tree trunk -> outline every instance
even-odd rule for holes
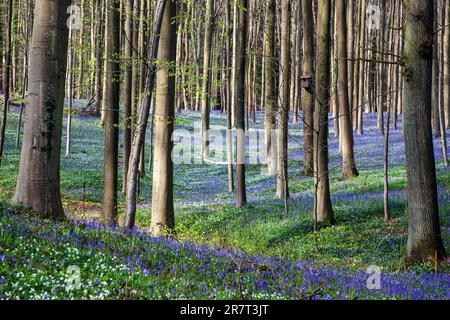
[[[209,158],[210,154],[209,147],[209,132],[210,118],[211,86],[211,78],[212,44],[212,40],[214,25],[214,16],[215,12],[214,4],[214,0],[207,0],[205,33],[204,38],[204,51],[203,64],[202,89],[201,108],[202,120],[202,158]]]
[[[133,0],[127,0],[125,6],[125,39],[124,43],[125,49],[124,54],[125,58],[124,91],[124,99],[123,104],[124,116],[123,143],[123,192],[126,193],[127,179],[130,154],[131,150],[132,136],[131,124],[132,108],[132,94],[131,92],[132,88],[131,84],[132,80],[132,70],[133,66],[132,59],[132,54],[133,34],[132,29],[133,25],[132,21],[133,5]]]
[[[61,139],[65,83],[65,76],[67,64],[68,30],[66,23],[66,11],[70,3],[70,0],[37,0],[35,4],[33,34],[30,55],[29,100],[29,106],[26,111],[28,120],[25,124],[20,164],[14,201],[29,207],[46,217],[63,218],[64,214],[60,193],[60,163]]]
[[[276,122],[276,110],[277,103],[275,93],[274,64],[275,25],[276,5],[276,0],[270,0],[267,6],[265,20],[264,43],[264,63],[265,89],[264,93],[265,109],[265,128],[267,151],[268,171],[268,175],[274,175],[277,173],[278,165],[277,163],[278,159],[277,155],[278,151],[277,144],[277,137],[275,136]]]
[[[315,132],[314,136],[315,164],[314,168],[315,174],[316,190],[314,210],[314,215],[315,221],[331,223],[334,223],[334,218],[330,195],[328,163],[328,147],[330,99],[330,94],[329,92],[331,83],[330,78],[330,44],[331,32],[330,27],[331,5],[330,0],[319,0],[318,7],[317,32],[317,69],[315,91],[315,96],[316,100],[314,116],[314,126]]]
[[[96,23],[96,38],[95,61],[95,103],[98,116],[99,115],[104,113],[101,111],[102,95],[102,73],[103,65],[102,61],[103,43],[103,20],[104,15],[103,4],[103,0],[96,0],[96,11],[100,13],[101,18]]]
[[[126,212],[125,227],[129,229],[133,228],[135,224],[135,218],[137,197],[138,173],[140,157],[140,153],[145,140],[145,136],[148,122],[153,101],[153,94],[156,77],[156,60],[158,56],[161,27],[166,6],[167,0],[159,0],[158,6],[155,10],[155,16],[153,30],[150,43],[151,44],[150,59],[150,66],[146,76],[146,83],[145,94],[139,111],[139,115],[133,141],[129,163],[126,193]],[[152,125],[150,132],[153,133],[153,122],[154,112],[153,110],[151,123]],[[151,160],[153,160],[153,151],[151,154]],[[153,142],[152,136],[149,142]]]
[[[13,0],[8,0],[7,4],[8,14],[7,22],[6,29],[7,27],[6,37],[5,58],[4,73],[3,77],[4,81],[4,102],[2,116],[2,121],[0,129],[0,166],[3,159],[5,139],[6,132],[7,118],[8,109],[10,100],[11,90],[10,81],[11,77],[12,51],[12,26],[13,4]]]
[[[235,123],[237,131],[237,207],[241,208],[246,206],[247,202],[245,174],[245,91],[245,87],[247,43],[247,20],[248,0],[243,0],[238,3],[235,3],[235,17],[237,18],[234,39],[234,66],[233,66],[235,78],[234,101],[235,99]]]
[[[408,189],[408,200],[409,222],[406,260],[407,264],[430,260],[437,254],[439,259],[444,259],[446,254],[441,235],[437,191],[436,173],[431,124],[431,97],[432,75],[433,41],[434,32],[433,27],[433,2],[418,0],[412,0],[404,3],[406,12],[405,39],[404,57],[405,61],[403,97],[404,127]],[[421,19],[417,19],[420,15]]]
[[[228,68],[231,66],[232,58],[231,48],[230,41],[231,43],[232,32],[228,31],[226,35],[226,46],[225,50],[226,54],[226,77],[225,81],[226,83],[227,119],[227,128],[228,128],[226,141],[227,147],[228,171],[229,192],[234,192],[233,153],[233,143],[232,120],[232,106],[231,99],[232,101],[231,88],[232,85],[231,80],[231,73]],[[231,6],[229,2],[227,2],[226,7],[226,30],[230,29],[231,21]]]
[[[151,233],[155,235],[162,234],[167,228],[172,229],[175,223],[174,218],[173,191],[173,172],[172,151],[173,147],[172,136],[175,118],[174,109],[175,78],[171,69],[171,64],[175,62],[176,54],[176,25],[172,21],[176,15],[176,6],[174,1],[168,1],[164,13],[161,29],[158,56],[158,60],[163,62],[157,73],[156,103],[155,106],[155,134],[153,178],[152,210]]]
[[[291,70],[290,65],[291,61],[290,52],[290,36],[291,4],[291,0],[282,0],[281,27],[281,36],[280,40],[281,44],[280,79],[280,94],[279,125],[279,142],[278,165],[277,190],[277,197],[286,199],[289,197],[288,184],[288,128],[290,105],[290,90],[290,74]]]
[[[450,128],[450,28],[448,27],[450,24],[450,0],[445,0],[445,15],[444,38],[444,84],[443,82],[444,90],[444,102],[443,111],[445,119],[444,124],[445,122],[445,128]]]
[[[308,77],[311,79],[311,83],[314,83],[314,60],[315,54],[314,37],[313,4],[313,0],[302,0],[303,24],[304,35],[303,42],[303,52],[304,56],[303,65],[303,73],[304,77]],[[305,175],[313,175],[314,170],[313,141],[313,129],[314,123],[313,119],[314,103],[314,95],[308,90],[302,88],[302,97],[304,118],[303,122],[304,130],[304,171]]]
[[[119,32],[120,18],[119,5],[117,1],[113,0],[107,0],[107,26],[105,43],[106,47],[106,62],[105,77],[103,105],[105,133],[104,148],[104,193],[103,212],[105,216],[106,223],[113,225],[117,224],[117,196],[118,174],[118,136],[119,114],[120,76],[120,66],[117,58],[120,54]]]
[[[346,180],[352,177],[358,176],[358,172],[355,161],[353,148],[354,146],[353,132],[351,124],[349,103],[348,76],[348,64],[347,60],[348,56],[347,47],[347,25],[345,0],[336,0],[338,22],[337,27],[338,37],[338,88],[339,106],[340,110],[339,114],[340,124],[340,129],[342,137],[342,151],[343,159],[342,178]]]

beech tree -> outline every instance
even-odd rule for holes
[[[404,128],[408,190],[408,204],[409,222],[406,261],[410,263],[432,259],[437,255],[438,259],[446,259],[446,254],[442,239],[439,218],[439,210],[437,193],[436,170],[433,146],[431,122],[431,101],[433,44],[434,32],[433,28],[434,10],[433,2],[417,0],[411,0],[405,3],[406,19],[405,32],[404,71],[405,77],[403,93]],[[418,15],[422,19],[417,19]]]
[[[336,0],[336,12],[339,19],[337,19],[338,57],[338,93],[340,113],[339,111],[340,130],[342,147],[343,162],[342,175],[342,179],[348,179],[357,176],[358,174],[356,167],[353,148],[354,146],[353,134],[350,115],[349,93],[348,86],[349,82],[348,75],[348,66],[347,35],[348,31],[347,26],[347,12],[345,2],[345,0]]]
[[[289,198],[288,179],[288,124],[290,107],[289,84],[291,68],[290,67],[291,60],[290,53],[290,34],[291,12],[291,4],[290,0],[282,0],[281,21],[281,50],[280,73],[280,101],[278,126],[279,132],[279,140],[277,188],[277,197],[282,198]]]
[[[303,24],[304,37],[303,38],[303,73],[304,81],[309,81],[314,84],[314,58],[315,54],[314,37],[314,29],[313,0],[302,0]],[[315,101],[311,89],[313,88],[304,88],[302,92],[302,105],[304,116],[303,122],[304,130],[304,171],[306,175],[313,175],[314,170],[313,133],[314,122],[313,117],[314,105]]]
[[[126,210],[125,227],[129,229],[134,228],[137,203],[138,175],[140,160],[150,115],[151,107],[154,95],[153,95],[156,80],[157,62],[161,29],[165,11],[168,0],[159,0],[155,10],[152,34],[149,42],[150,44],[149,69],[146,75],[144,95],[137,120],[136,127],[134,134],[133,142],[130,153],[126,192]]]
[[[13,0],[8,0],[7,3],[8,14],[7,15],[7,22],[6,29],[7,27],[6,38],[5,59],[4,72],[3,76],[4,82],[4,100],[2,116],[2,120],[0,128],[0,166],[2,161],[4,151],[4,147],[6,130],[8,109],[10,100],[11,93],[10,82],[11,78],[12,50],[12,27],[13,5]]]
[[[275,32],[276,0],[269,0],[266,8],[265,19],[264,42],[264,97],[265,119],[265,129],[267,150],[268,172],[269,175],[275,175],[278,171],[277,143],[276,138],[274,135],[276,127],[276,119],[277,107],[275,84],[275,76],[274,72],[275,58],[274,54],[275,46]]]
[[[129,159],[131,150],[132,136],[132,132],[131,127],[132,123],[131,119],[132,113],[132,94],[131,92],[133,60],[132,62],[133,38],[133,34],[132,30],[133,26],[132,18],[133,10],[133,0],[126,0],[125,5],[125,23],[124,30],[125,34],[124,53],[125,66],[124,77],[124,87],[123,108],[124,112],[123,145],[123,191],[126,192]]]
[[[235,30],[233,38],[234,64],[233,68],[235,77],[234,90],[233,96],[235,109],[235,123],[237,131],[237,163],[236,167],[237,181],[237,207],[241,208],[246,206],[247,202],[245,175],[245,163],[246,159],[245,152],[245,86],[246,64],[246,58],[247,50],[246,45],[248,20],[247,20],[248,0],[235,1],[234,13],[235,19]]]
[[[172,229],[175,223],[174,218],[173,191],[173,172],[172,151],[173,147],[172,136],[175,118],[174,107],[175,109],[175,79],[172,68],[176,57],[176,26],[173,20],[176,15],[176,8],[175,1],[169,0],[165,8],[161,28],[158,55],[158,60],[161,64],[158,70],[157,77],[155,113],[155,138],[154,151],[153,174],[152,208],[151,231],[154,234],[160,234],[164,232],[166,228]]]
[[[314,211],[314,218],[316,221],[334,223],[334,216],[331,201],[330,193],[328,160],[328,139],[329,131],[328,127],[330,106],[330,49],[331,26],[330,22],[331,12],[331,5],[330,0],[318,0],[317,32],[316,38],[317,53],[316,57],[317,61],[316,80],[314,91],[315,97],[314,126],[314,170],[316,185]]]
[[[117,224],[117,197],[118,175],[118,145],[119,105],[120,83],[120,70],[119,61],[120,47],[119,36],[120,20],[119,1],[115,0],[107,0],[107,12],[106,33],[105,46],[107,55],[106,60],[105,78],[103,101],[104,125],[105,129],[104,148],[104,197],[103,210],[107,224]]]
[[[64,214],[60,192],[60,166],[61,138],[64,102],[65,78],[67,63],[68,34],[67,19],[67,9],[70,4],[70,0],[36,0],[34,15],[33,32],[30,55],[29,104],[26,113],[28,119],[25,124],[23,141],[20,162],[14,201],[29,207],[47,217],[62,218]]]
[[[214,0],[207,0],[205,33],[204,38],[204,56],[203,61],[202,94],[201,104],[202,120],[202,158],[207,158],[210,156],[209,145],[209,134],[208,134],[210,123],[211,81],[212,43],[214,24],[214,17],[215,11]]]

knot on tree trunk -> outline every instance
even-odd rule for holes
[[[434,41],[432,36],[426,36],[425,39],[423,39],[419,46],[418,51],[418,53],[423,59],[428,60],[432,60],[433,58],[433,51]]]

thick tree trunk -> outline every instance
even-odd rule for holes
[[[411,0],[404,3],[406,14],[404,59],[405,59],[403,103],[404,109],[404,127],[408,189],[408,200],[409,222],[406,260],[407,264],[433,259],[436,251],[439,259],[445,258],[446,254],[441,235],[437,194],[436,172],[431,125],[431,96],[433,45],[433,2],[418,0]]]
[[[66,23],[66,11],[70,3],[70,0],[37,0],[35,4],[33,33],[30,56],[29,97],[29,106],[26,111],[28,120],[25,125],[20,164],[14,201],[29,207],[47,217],[63,218],[64,214],[60,193],[60,161],[62,122],[64,101],[65,77],[67,63],[68,29]]]

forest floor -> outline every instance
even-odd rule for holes
[[[419,265],[406,272],[401,268],[401,259],[405,252],[407,227],[405,157],[401,125],[391,133],[390,170],[392,222],[386,224],[383,219],[383,138],[376,126],[376,115],[365,115],[365,135],[355,134],[355,153],[360,176],[349,181],[340,180],[341,158],[338,151],[338,141],[330,129],[330,160],[332,200],[337,222],[336,226],[322,225],[314,233],[312,216],[314,184],[313,179],[302,174],[302,127],[290,126],[289,154],[289,180],[291,195],[288,215],[284,209],[284,202],[275,198],[276,178],[264,175],[264,164],[247,165],[247,188],[249,204],[244,210],[235,208],[235,195],[228,193],[227,166],[219,163],[175,165],[174,190],[176,217],[176,233],[173,240],[163,238],[157,239],[142,235],[124,239],[117,230],[110,230],[96,224],[75,221],[81,219],[100,221],[103,183],[103,132],[96,118],[74,116],[72,156],[62,158],[61,181],[63,200],[67,214],[76,219],[60,225],[48,222],[41,222],[4,201],[1,209],[9,214],[2,216],[0,242],[19,259],[21,254],[39,256],[50,241],[48,259],[37,263],[32,257],[31,269],[46,265],[43,272],[60,279],[49,271],[53,266],[62,272],[62,262],[53,261],[67,250],[78,251],[73,264],[83,263],[90,280],[106,281],[109,285],[88,286],[82,297],[213,298],[300,298],[324,287],[323,298],[447,298],[449,294],[449,262],[440,264],[441,275],[432,275],[434,267],[432,263]],[[15,187],[20,150],[15,147],[16,109],[8,122],[5,158],[0,171],[0,199],[10,200]],[[435,138],[442,229],[445,245],[450,251],[450,170],[443,167],[440,139]],[[151,212],[151,174],[142,179],[137,223],[141,231],[149,227]],[[384,271],[383,291],[374,292],[366,289],[367,266],[379,266]],[[199,114],[185,112],[176,120],[176,128],[192,132],[194,124],[199,125]],[[213,127],[225,129],[226,117],[219,113],[213,113],[211,121]],[[99,271],[87,265],[97,259],[110,268],[93,278]],[[249,121],[252,128],[263,129],[263,115],[259,114],[256,123]],[[0,271],[8,273],[11,264],[3,255]],[[142,273],[132,277],[127,273],[136,266]],[[19,239],[32,238],[30,243],[19,245]],[[24,270],[23,282],[29,283],[30,276]],[[48,293],[52,297],[62,297],[60,292]],[[145,277],[152,277],[151,291]],[[119,213],[123,218],[123,194]],[[111,250],[99,250],[109,244]],[[96,253],[86,262],[90,253]],[[170,253],[173,248],[178,248],[175,253]],[[12,297],[22,296],[16,292]],[[176,292],[167,291],[173,287]]]

